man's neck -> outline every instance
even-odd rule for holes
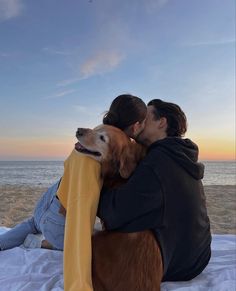
[[[159,136],[155,136],[151,137],[147,142],[146,140],[146,144],[148,147],[155,142],[163,139],[167,137],[167,134],[166,133],[162,133],[162,134],[157,135]]]

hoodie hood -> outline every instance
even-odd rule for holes
[[[204,174],[204,165],[198,162],[198,155],[199,151],[197,145],[189,139],[184,139],[177,137],[168,137],[161,140],[155,142],[148,148],[148,152],[155,148],[166,154],[176,162],[189,173],[193,177],[198,180],[203,178]]]

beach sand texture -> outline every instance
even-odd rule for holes
[[[4,185],[0,187],[0,226],[12,227],[16,224],[31,216],[37,201],[42,194],[47,189],[42,187],[24,186],[16,186]],[[211,186],[204,186],[205,190],[209,217],[210,217],[212,233],[217,234],[236,234],[236,186],[226,185],[227,186],[219,185],[215,185]]]

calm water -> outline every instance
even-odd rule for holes
[[[24,185],[44,186],[48,186],[55,182],[62,176],[63,172],[63,161],[0,161],[0,184],[19,185],[19,184]]]
[[[50,185],[56,181],[62,176],[63,172],[63,161],[0,161],[0,184],[19,185],[46,186]],[[203,181],[204,185],[236,185],[236,164],[232,162],[203,162],[205,165],[205,176]]]

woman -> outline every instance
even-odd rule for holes
[[[67,198],[65,187],[64,179],[67,174],[65,170],[62,180],[62,184],[59,189],[63,194],[59,192],[57,193],[60,182],[59,180],[43,194],[36,206],[32,217],[17,225],[9,231],[1,235],[0,236],[0,250],[6,250],[20,245],[24,243],[24,246],[31,248],[50,247],[56,250],[63,250],[64,240],[65,217],[59,213],[59,210],[63,201],[65,206]],[[129,94],[119,96],[114,99],[108,111],[105,115],[103,119],[104,124],[112,125],[117,127],[124,131],[128,136],[135,139],[140,134],[144,127],[145,119],[147,111],[146,105],[140,98]],[[73,159],[74,150],[69,158]],[[57,194],[58,194],[60,200],[58,200]]]

